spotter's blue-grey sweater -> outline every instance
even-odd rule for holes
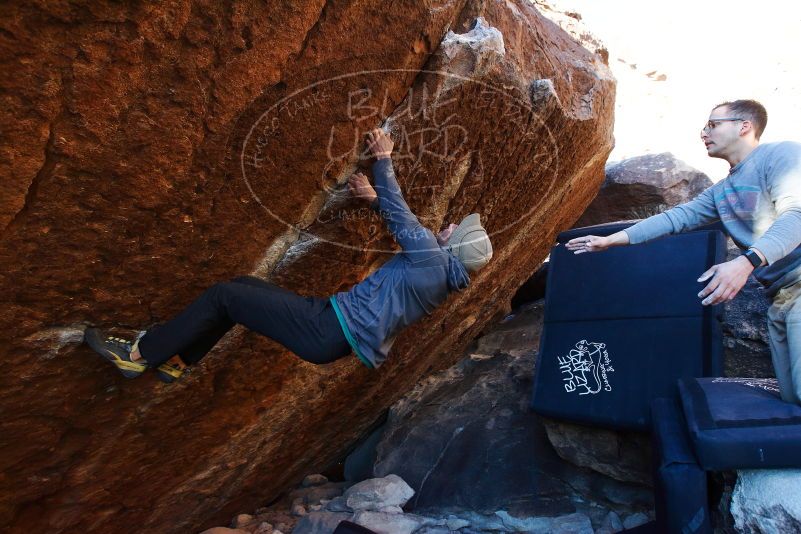
[[[359,359],[370,368],[377,368],[384,362],[398,332],[432,311],[445,300],[451,291],[460,290],[468,286],[470,280],[464,265],[448,250],[440,247],[433,233],[421,225],[406,203],[395,177],[391,159],[379,159],[373,166],[374,186],[378,196],[378,209],[392,235],[402,250],[363,281],[349,291],[337,293],[330,298],[345,335]]]
[[[642,243],[661,236],[689,230],[720,220],[735,244],[743,250],[753,246],[765,255],[768,264],[753,270],[754,277],[767,288],[766,295],[772,298],[780,289],[801,280],[801,167],[801,144],[792,141],[759,145],[742,161],[730,169],[728,176],[703,192],[694,200],[642,221],[626,229],[631,244]]]

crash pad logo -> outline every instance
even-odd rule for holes
[[[716,383],[731,383],[740,384],[748,387],[760,389],[776,394],[780,394],[780,391],[777,379],[773,378],[716,378],[711,382]]]
[[[613,391],[608,374],[614,372],[611,359],[604,343],[590,342],[581,339],[567,355],[557,357],[565,391],[569,393],[576,392],[580,395],[597,394],[602,391]]]

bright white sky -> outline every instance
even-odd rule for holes
[[[722,160],[708,158],[698,135],[712,106],[722,101],[740,98],[755,98],[766,106],[770,118],[761,142],[785,140],[801,141],[801,3],[782,0],[674,0],[670,2],[651,2],[640,0],[560,0],[555,2],[559,10],[573,9],[582,15],[582,24],[607,45],[610,55],[610,65],[618,82],[615,127],[616,147],[609,159],[613,161],[647,153],[669,152],[706,173],[714,182],[726,176],[728,164]],[[655,81],[645,75],[652,71],[667,75],[667,81]]]

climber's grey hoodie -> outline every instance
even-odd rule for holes
[[[371,368],[376,368],[384,362],[398,332],[425,315],[431,314],[437,306],[443,302],[451,291],[460,290],[468,286],[470,280],[464,265],[449,251],[440,247],[433,233],[421,225],[406,203],[394,175],[391,158],[377,160],[373,166],[374,186],[378,196],[378,210],[402,251],[349,291],[337,293],[330,298],[346,337],[360,360]]]

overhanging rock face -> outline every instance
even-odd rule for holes
[[[0,272],[0,350],[4,367],[0,387],[0,529],[24,532],[183,532],[200,529],[264,502],[283,488],[341,456],[378,415],[430,371],[449,367],[543,259],[558,231],[570,227],[598,191],[612,142],[614,83],[605,65],[524,1],[332,2],[207,3],[187,0],[166,6],[97,5],[42,7],[18,1],[0,7],[1,97]],[[439,311],[399,336],[387,365],[370,372],[353,357],[316,368],[262,338],[235,328],[189,378],[167,387],[150,376],[127,382],[79,343],[86,324],[139,330],[170,317],[210,284],[252,272],[304,294],[327,295],[358,282],[395,250],[380,221],[346,195],[345,179],[358,166],[363,132],[383,124],[393,132],[397,176],[413,211],[432,229],[477,210],[492,236],[496,256],[464,292],[453,295]]]

